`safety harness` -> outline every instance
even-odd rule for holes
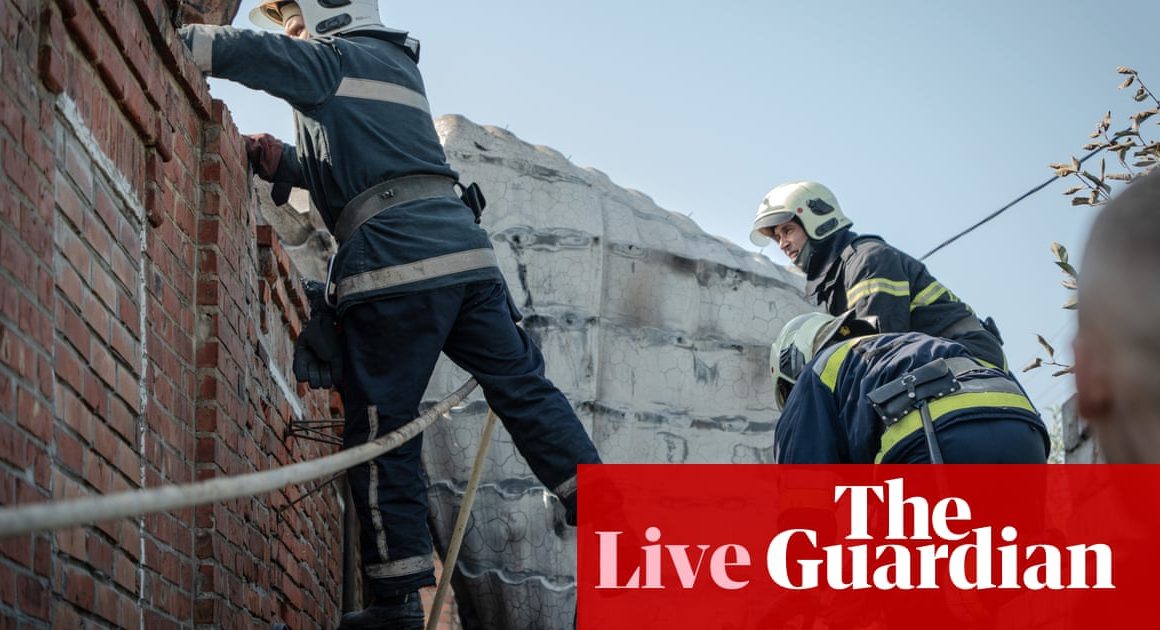
[[[340,214],[334,229],[334,235],[340,244],[348,241],[362,225],[374,217],[402,204],[425,199],[442,198],[458,199],[471,209],[478,225],[487,201],[476,183],[465,186],[448,176],[423,174],[400,177],[382,182],[361,193],[349,202]],[[353,275],[334,282],[333,277],[335,255],[331,255],[326,278],[326,303],[333,308],[343,296],[385,288],[498,264],[493,249],[483,248],[458,252]]]
[[[867,394],[867,398],[886,426],[874,463],[880,463],[893,447],[916,431],[923,430],[932,463],[944,463],[934,428],[935,421],[947,414],[969,408],[990,407],[1018,408],[1034,413],[1034,408],[1017,384],[1008,378],[996,377],[965,380],[961,377],[971,371],[985,369],[978,361],[964,357],[954,357],[947,359],[938,359],[908,372],[900,378],[879,387]]]

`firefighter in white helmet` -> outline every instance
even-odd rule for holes
[[[576,524],[576,465],[601,461],[594,446],[564,395],[544,376],[544,361],[536,345],[516,323],[519,317],[504,285],[488,235],[477,223],[484,204],[477,187],[460,185],[438,139],[418,66],[419,46],[407,33],[382,25],[375,0],[303,0],[263,3],[251,15],[258,24],[283,30],[277,34],[221,26],[191,25],[179,31],[198,66],[211,75],[233,80],[283,99],[295,109],[297,147],[265,135],[247,138],[247,154],[257,175],[272,182],[280,199],[291,186],[305,187],[340,245],[322,296],[312,304],[311,319],[298,337],[293,366],[297,379],[318,388],[339,388],[345,413],[344,447],[357,446],[401,427],[415,417],[440,352],[473,375],[535,475],[563,504],[565,521]],[[383,456],[347,471],[360,525],[362,564],[372,600],[365,610],[343,616],[342,628],[424,628],[417,588],[434,584],[431,537],[427,527],[427,489],[420,472],[421,434]]]
[[[1045,463],[1050,443],[1046,427],[1014,378],[1003,370],[985,365],[959,343],[916,332],[877,334],[873,322],[856,318],[851,310],[836,317],[821,313],[800,314],[785,325],[770,352],[776,402],[781,411],[775,430],[777,462],[794,464],[879,463]]]
[[[992,320],[980,321],[971,308],[935,279],[921,262],[886,243],[879,236],[855,234],[850,228],[853,223],[843,212],[834,194],[825,186],[816,182],[796,181],[777,186],[765,196],[758,208],[750,238],[755,245],[763,246],[773,241],[807,277],[807,295],[834,316],[852,309],[857,317],[874,317],[883,332],[917,331],[958,341],[978,358],[992,365],[1007,368],[997,328]]]

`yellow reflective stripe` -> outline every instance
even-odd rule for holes
[[[857,340],[852,340],[849,342],[845,342],[835,348],[834,352],[829,356],[820,375],[820,381],[833,392],[836,387],[837,378],[842,365],[851,348],[854,346]]]
[[[910,305],[910,310],[913,311],[917,308],[927,306],[934,303],[940,297],[948,291],[947,288],[937,281],[933,281],[915,296]]]
[[[1026,397],[1020,394],[1001,392],[965,392],[930,401],[929,405],[932,422],[949,413],[972,408],[1014,408],[1026,410],[1035,413],[1034,407]],[[881,447],[875,459],[875,463],[880,463],[884,456],[899,442],[914,432],[922,430],[922,420],[920,411],[915,409],[885,431],[881,440]]]
[[[847,306],[851,306],[862,299],[876,293],[884,293],[896,296],[908,296],[910,291],[909,283],[905,280],[895,281],[882,278],[870,278],[857,283],[846,291]]]

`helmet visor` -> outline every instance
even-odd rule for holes
[[[770,214],[758,217],[754,222],[750,237],[751,241],[755,245],[760,246],[764,246],[770,243],[772,239],[761,231],[763,228],[771,228],[789,222],[794,216],[793,212],[786,211],[779,211]]]
[[[253,9],[249,15],[251,22],[263,29],[274,30],[282,30],[285,21],[292,17],[303,14],[297,3],[291,0],[280,0],[271,2],[265,2]]]

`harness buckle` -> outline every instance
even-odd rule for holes
[[[323,297],[325,304],[331,308],[337,308],[337,286],[333,280],[334,269],[337,252],[330,256],[328,264],[324,287]]]

